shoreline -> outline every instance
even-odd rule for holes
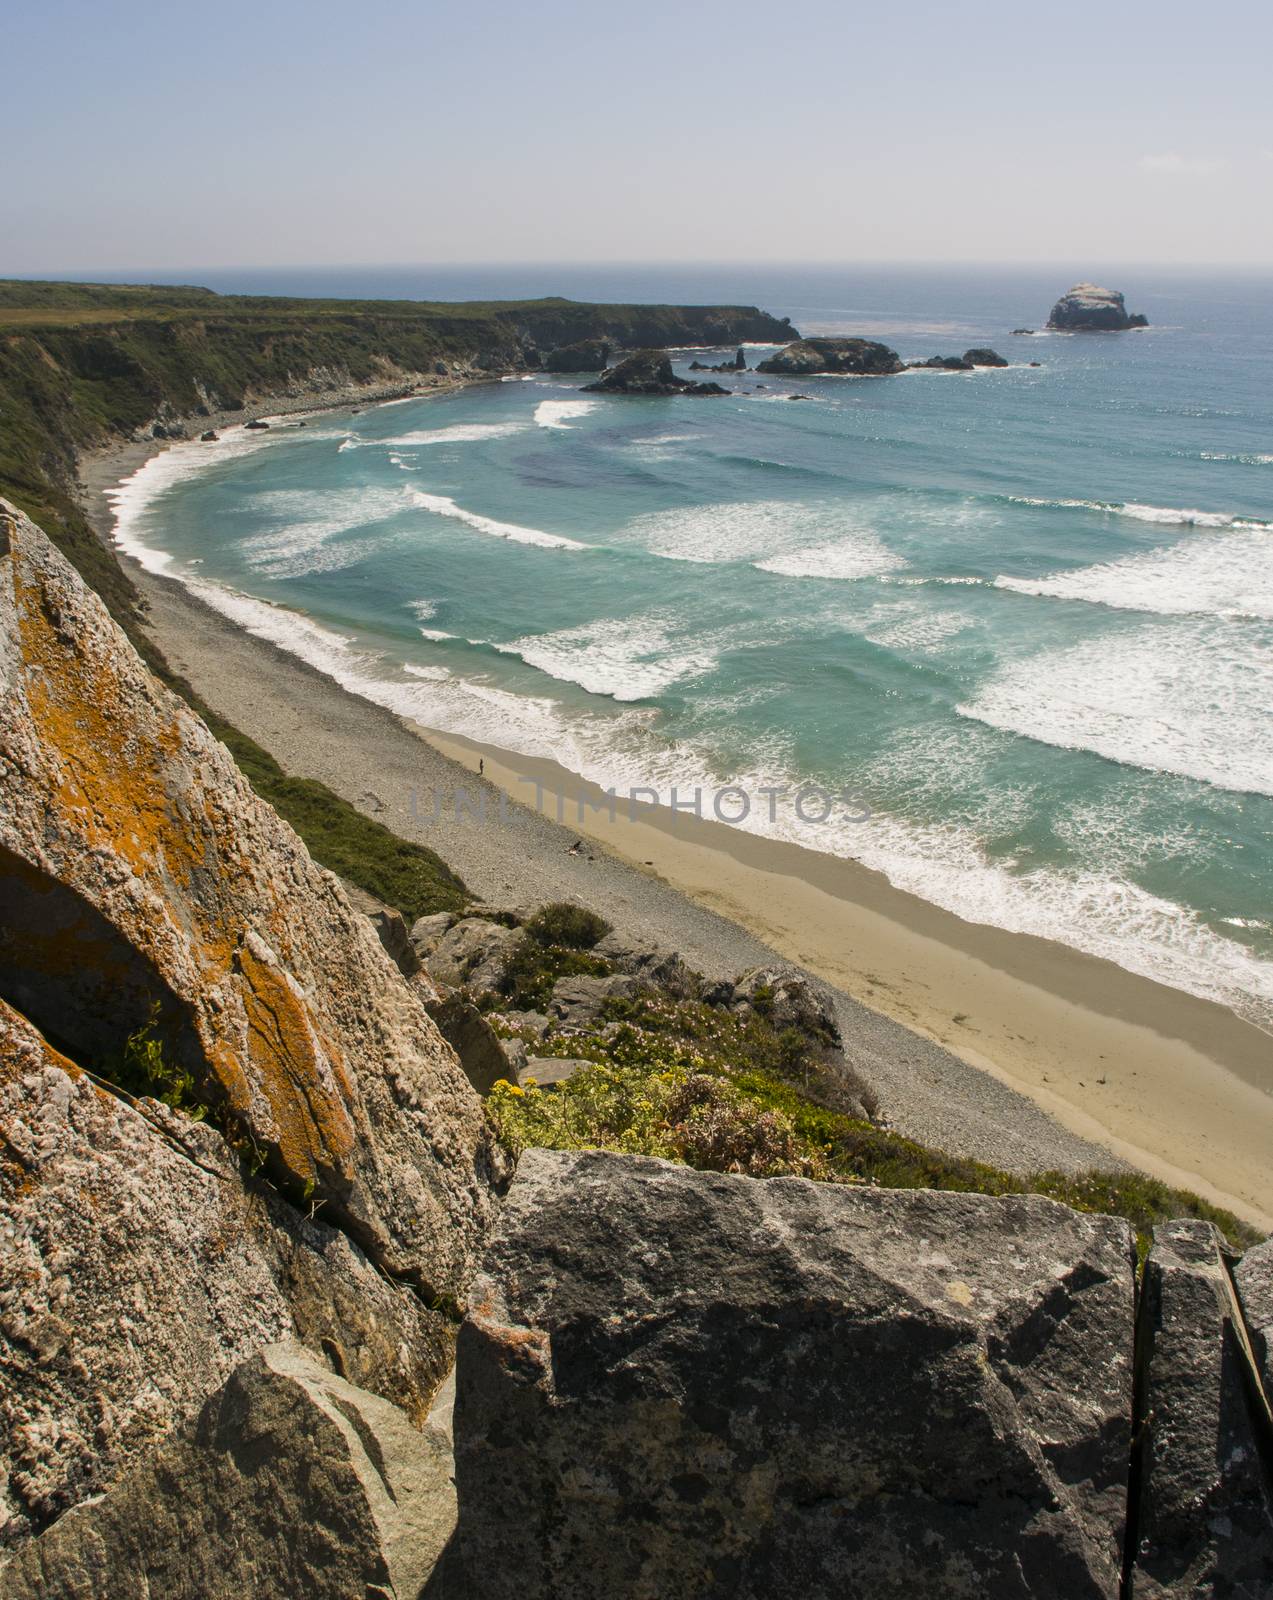
[[[521,820],[502,844],[539,853],[540,877],[555,880],[565,842],[587,837],[606,854],[584,851],[575,894],[584,899],[599,858],[671,898],[709,914],[717,930],[700,934],[699,952],[735,942],[725,928],[747,935],[742,943],[801,965],[848,997],[865,1046],[855,1053],[900,1132],[1002,1165],[1047,1164],[1100,1163],[1103,1152],[1201,1195],[1266,1228],[1273,1227],[1273,1055],[1268,1036],[1226,1009],[1049,940],[972,923],[901,890],[858,863],[681,814],[659,811],[632,822],[591,811],[578,821],[574,799],[602,792],[544,757],[536,761],[417,725],[363,701],[276,647],[245,633],[173,579],[155,577],[121,556],[148,601],[148,631],[205,698],[292,770],[322,778],[400,833],[429,842],[475,884],[484,869],[475,828],[440,830],[407,816],[404,800],[339,781],[347,752],[313,750],[315,728],[335,723],[338,697],[364,708],[360,758],[352,767],[382,790],[388,723],[446,763],[431,768],[434,789],[472,785],[478,758]],[[117,447],[82,461],[81,478],[95,525],[108,542],[113,516],[104,492],[168,442],[157,440]],[[548,795],[567,794],[566,828],[525,808],[518,778],[534,774]],[[332,411],[404,396],[397,393],[298,398],[290,413]],[[489,828],[481,836],[516,884],[520,868]],[[630,884],[606,892],[627,905],[643,898]],[[1022,1110],[1025,1104],[1066,1139],[1054,1140]],[[262,689],[276,684],[282,706],[261,707]],[[277,403],[257,415],[288,415]]]

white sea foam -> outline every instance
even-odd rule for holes
[[[905,561],[888,550],[872,529],[859,525],[837,505],[760,501],[704,505],[657,513],[635,519],[627,529],[642,541],[651,554],[664,558],[702,564],[749,561],[761,570],[785,575],[853,579],[905,566]]]
[[[578,550],[588,548],[584,543],[570,538],[495,520],[469,511],[461,507],[451,498],[410,488],[406,491],[412,504],[434,514],[458,521],[484,534],[530,545]]]
[[[653,615],[627,619],[606,619],[543,635],[529,635],[495,647],[505,654],[512,654],[558,680],[576,683],[589,692],[624,702],[652,698],[678,680],[700,676],[715,666],[716,654],[697,636],[692,642],[676,636],[670,622]]]
[[[1211,461],[1227,462],[1246,465],[1273,465],[1273,453],[1242,453],[1200,452],[1200,459]]]
[[[1263,520],[1231,514],[1192,509],[1160,507],[1134,502],[1109,502],[1096,500],[1021,496],[1008,496],[1013,503],[1043,508],[1080,509],[1122,516],[1146,523],[1214,528],[1273,528],[1273,524]]]
[[[150,572],[163,572],[169,568],[173,558],[169,553],[150,547],[142,537],[142,524],[151,506],[169,490],[189,478],[240,456],[249,454],[276,442],[266,431],[235,429],[223,434],[218,442],[192,441],[174,444],[147,460],[127,478],[104,492],[114,514],[113,542]]]
[[[435,429],[416,430],[384,439],[367,438],[358,441],[359,445],[395,449],[480,442],[512,436],[527,430],[524,423],[510,421],[498,423],[455,424]]]
[[[997,577],[995,586],[1024,594],[1087,601],[1119,609],[1154,612],[1162,615],[1211,614],[1223,617],[1273,619],[1273,537],[1268,530],[1234,526],[1206,539],[1189,539],[1177,545],[1079,569],[1038,578]]]
[[[352,435],[347,435],[338,446],[338,453],[343,453],[358,448],[360,441],[356,440]]]
[[[549,400],[538,403],[534,415],[534,421],[541,428],[557,430],[568,429],[572,419],[580,418],[596,409],[598,402],[591,400]]]
[[[289,578],[350,567],[383,547],[389,533],[355,540],[340,537],[359,528],[390,521],[404,510],[401,492],[387,488],[365,487],[340,491],[279,490],[260,493],[246,498],[242,509],[258,523],[263,520],[268,526],[238,543],[238,550],[251,569],[270,579]]]
[[[437,602],[427,597],[422,597],[408,602],[408,607],[421,622],[426,621],[436,615],[437,607]]]
[[[844,536],[818,545],[802,547],[782,555],[753,563],[759,570],[780,575],[850,581],[878,575],[905,565],[904,560],[887,549],[871,530],[857,530]]]
[[[1119,763],[1176,774],[1234,791],[1273,794],[1273,649],[1262,625],[1201,621],[1146,627],[1102,635],[1061,649],[1045,651],[1000,670],[970,702],[956,707],[961,715],[1019,735],[1064,748],[1090,751]]]

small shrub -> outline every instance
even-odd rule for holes
[[[560,946],[576,950],[590,950],[611,931],[611,925],[598,915],[580,906],[567,902],[555,902],[540,908],[525,924],[527,934],[543,947]]]
[[[544,1011],[550,1002],[552,991],[559,978],[567,976],[606,976],[612,971],[611,964],[580,949],[561,945],[543,945],[528,933],[516,943],[505,965],[501,986],[502,998],[497,1003],[510,1004],[517,1009]]]
[[[208,1109],[200,1100],[194,1078],[189,1072],[167,1059],[159,1032],[161,1007],[157,1001],[150,1006],[147,1022],[127,1037],[117,1056],[103,1063],[100,1076],[133,1096],[156,1099],[197,1121],[206,1117]]]

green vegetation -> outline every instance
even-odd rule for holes
[[[522,936],[506,961],[501,997],[490,997],[486,1004],[506,1004],[516,1009],[544,1011],[548,1005],[557,979],[570,976],[606,976],[614,970],[609,962],[588,953],[610,930],[610,925],[596,914],[568,902],[554,902],[541,908],[526,923]]]
[[[464,883],[432,849],[404,839],[365,815],[318,780],[288,776],[269,753],[200,702],[186,684],[185,696],[227,748],[252,786],[297,831],[316,861],[402,913],[408,923],[433,912],[462,910],[470,898]]]
[[[525,924],[525,933],[542,947],[558,946],[576,950],[591,950],[611,931],[611,925],[596,913],[569,902],[554,902],[541,907]]]
[[[795,1173],[827,1181],[895,1188],[924,1188],[993,1194],[1039,1193],[1081,1210],[1124,1216],[1136,1230],[1143,1255],[1155,1223],[1183,1216],[1213,1220],[1238,1249],[1260,1237],[1228,1212],[1141,1174],[1116,1172],[1011,1174],[981,1162],[946,1155],[834,1107],[834,1081],[801,1036],[778,1033],[760,1017],[745,1021],[704,1004],[653,998],[608,1002],[603,1023],[595,1032],[534,1042],[536,1053],[586,1058],[595,1062],[555,1089],[498,1084],[488,1100],[489,1115],[502,1139],[515,1153],[533,1145],[563,1149],[602,1148],[679,1160],[701,1169],[745,1172],[758,1177]]]
[[[166,1057],[161,1032],[161,1007],[157,1001],[152,1003],[147,1021],[129,1036],[116,1057],[102,1064],[100,1076],[129,1095],[156,1099],[198,1121],[207,1117],[208,1109],[199,1098],[195,1081],[191,1074]]]

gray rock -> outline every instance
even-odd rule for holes
[[[1181,1221],[1158,1227],[1144,1273],[1139,1334],[1140,1396],[1139,1490],[1135,1560],[1130,1590],[1133,1600],[1182,1600],[1186,1597],[1273,1596],[1273,1505],[1261,1462],[1262,1434],[1268,1430],[1267,1405],[1259,1418],[1258,1385],[1252,1382],[1236,1299],[1223,1256],[1221,1236],[1209,1222]]]
[[[522,937],[520,930],[478,918],[466,918],[456,923],[438,942],[427,962],[429,974],[438,982],[449,987],[465,987],[476,995],[498,991],[505,975],[508,958]]]
[[[321,1353],[359,1387],[373,1389],[422,1419],[431,1392],[450,1364],[453,1341],[449,1320],[379,1272],[343,1234],[296,1209],[264,1183],[246,1184],[222,1135],[151,1100],[133,1105],[102,1091],[0,1001],[0,1290],[0,1545],[11,1544],[112,1483],[192,1414],[233,1369],[265,1345],[292,1338]]]
[[[1246,1252],[1234,1271],[1234,1279],[1254,1356],[1260,1372],[1266,1396],[1273,1400],[1273,1238]]]
[[[455,923],[456,919],[454,913],[442,912],[420,917],[412,924],[409,934],[410,941],[417,954],[422,961],[431,955],[437,944]]]
[[[27,1544],[0,1577],[7,1600],[124,1600],[186,1596],[200,1600],[242,1600],[246,1596],[301,1596],[314,1600],[418,1596],[455,1524],[455,1497],[446,1412],[419,1431],[400,1409],[339,1379],[294,1344],[271,1347],[238,1368],[205,1405],[196,1420],[125,1477],[110,1493],[71,1510],[41,1537]]]
[[[458,1352],[455,1422],[460,1519],[446,1577],[494,1600],[570,1595],[915,1599],[1074,1600],[1118,1595],[1131,1419],[1134,1240],[1124,1221],[1081,1214],[1042,1198],[863,1189],[702,1173],[650,1159],[527,1151],[474,1289]]]
[[[497,1035],[487,1019],[462,993],[450,993],[429,1010],[443,1036],[456,1052],[465,1074],[479,1095],[485,1096],[499,1079],[515,1080],[516,1066],[511,1063],[508,1045],[512,1044],[525,1053],[517,1041],[504,1041]]]
[[[543,1013],[532,1011],[509,1010],[498,1013],[501,1021],[511,1027],[531,1033],[540,1038],[549,1030],[552,1020]]]
[[[1119,331],[1148,325],[1144,314],[1127,314],[1123,293],[1085,282],[1074,286],[1061,297],[1053,308],[1047,324],[1048,329],[1068,331]]]
[[[592,1061],[580,1058],[568,1058],[529,1056],[516,1081],[524,1088],[531,1080],[540,1088],[552,1087],[568,1081],[579,1069],[593,1065]]]
[[[697,998],[700,986],[698,977],[687,965],[678,952],[613,930],[598,942],[591,953],[610,962],[619,972],[638,979],[642,983],[661,988],[677,998],[689,999]]]
[[[732,1002],[735,1007],[748,1007],[769,1021],[779,1031],[792,1027],[814,1044],[836,1049],[843,1043],[833,1004],[804,975],[782,967],[762,967],[753,969],[739,977],[734,987]]]
[[[603,1008],[609,999],[632,999],[642,992],[643,985],[635,979],[620,972],[603,976],[570,976],[559,979],[554,986],[550,1002],[550,1012],[555,1021],[555,1033],[567,1028],[579,1029],[590,1026],[599,1020]]]
[[[382,946],[405,978],[412,978],[420,970],[421,960],[411,941],[405,920],[400,912],[347,880],[341,879],[342,884],[352,906],[368,918]]]
[[[829,374],[869,376],[894,374],[903,371],[903,366],[896,352],[881,343],[860,338],[816,337],[796,341],[757,365],[757,372],[799,376]]]

